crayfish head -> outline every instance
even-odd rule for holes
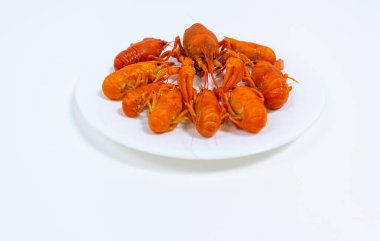
[[[211,72],[212,74],[215,65],[218,65],[219,61],[218,60],[219,56],[219,52],[218,48],[211,44],[205,44],[202,49],[199,58],[200,56],[201,61],[207,65],[209,72]]]
[[[200,68],[204,71],[205,75],[205,84],[207,84],[208,74],[210,74],[213,82],[215,86],[217,86],[215,78],[214,73],[215,66],[220,67],[222,66],[218,60],[219,56],[219,52],[217,48],[216,49],[211,45],[205,45],[202,49],[200,54],[198,58],[196,60],[198,67]]]

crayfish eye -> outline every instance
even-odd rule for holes
[[[213,60],[216,60],[216,56],[213,56]]]
[[[158,61],[157,66],[160,66],[161,64],[161,62],[159,62]]]
[[[205,58],[206,57],[202,54],[201,53],[200,57],[203,61]]]

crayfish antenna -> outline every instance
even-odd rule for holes
[[[210,72],[211,77],[212,81],[216,88],[218,88],[218,84],[217,83],[213,72]]]
[[[295,78],[291,77],[287,74],[285,74],[284,77],[285,77],[292,80],[293,81],[297,83],[299,83]]]
[[[203,88],[207,89],[208,87],[208,78],[209,74],[207,70],[207,69],[204,64],[201,66],[201,67],[204,73],[204,79]]]

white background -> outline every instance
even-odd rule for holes
[[[379,101],[380,80],[379,76],[380,8],[378,1],[288,1],[256,1],[252,2],[226,1],[208,2],[195,0],[183,2],[175,1],[137,2],[16,1],[0,2],[1,131],[0,182],[0,240],[211,240],[380,240],[380,206]],[[201,22],[214,31],[220,39],[223,35],[238,36],[241,40],[255,35],[255,41],[273,47],[280,57],[302,64],[307,62],[326,85],[326,106],[319,120],[299,138],[286,146],[259,155],[231,160],[191,161],[162,158],[124,148],[108,140],[89,127],[76,110],[72,93],[85,62],[107,52],[111,56],[127,46],[126,35],[138,41],[147,36],[170,39],[195,22]],[[288,52],[286,47],[296,43],[299,48]],[[284,66],[296,72],[298,66]]]

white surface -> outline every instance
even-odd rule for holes
[[[303,69],[299,71],[306,74],[298,77],[301,83],[290,83],[293,87],[287,102],[281,109],[274,111],[268,111],[268,120],[266,126],[257,134],[252,134],[238,129],[231,123],[224,124],[213,138],[204,138],[196,131],[193,124],[188,122],[181,123],[174,131],[159,135],[155,134],[149,129],[146,110],[137,118],[129,118],[124,115],[121,101],[111,101],[102,94],[101,87],[104,79],[109,73],[112,66],[112,53],[99,57],[82,68],[83,73],[79,78],[75,88],[75,101],[82,116],[98,131],[112,140],[125,146],[141,151],[169,157],[197,160],[206,160],[235,158],[259,153],[279,147],[295,139],[305,131],[319,116],[322,110],[325,98],[321,78],[321,74],[314,71],[308,70],[306,62],[297,63],[293,62],[287,64]],[[127,42],[132,42],[131,36],[123,36]],[[298,46],[289,46],[288,51],[296,50]],[[281,44],[280,40],[277,44]]]
[[[378,141],[380,116],[377,104],[380,86],[378,69],[379,49],[379,3],[375,1],[355,1],[275,2],[259,1],[245,4],[234,1],[211,3],[192,1],[185,4],[164,2],[149,3],[137,2],[55,2],[47,1],[13,2],[1,3],[0,12],[1,83],[3,88],[1,99],[0,218],[0,240],[239,240],[380,240],[379,147]],[[286,62],[310,63],[311,69],[321,74],[326,86],[326,108],[316,123],[295,141],[278,149],[258,155],[228,160],[198,162],[163,158],[126,149],[97,134],[80,116],[74,106],[73,91],[84,62],[119,50],[126,45],[122,37],[131,33],[138,40],[146,36],[170,38],[173,32],[181,33],[183,29],[197,20],[216,32],[245,39],[253,34],[257,42],[273,47]],[[287,65],[287,72],[306,76],[298,66]],[[284,41],[274,45],[273,34]],[[288,52],[290,45],[299,48]]]

